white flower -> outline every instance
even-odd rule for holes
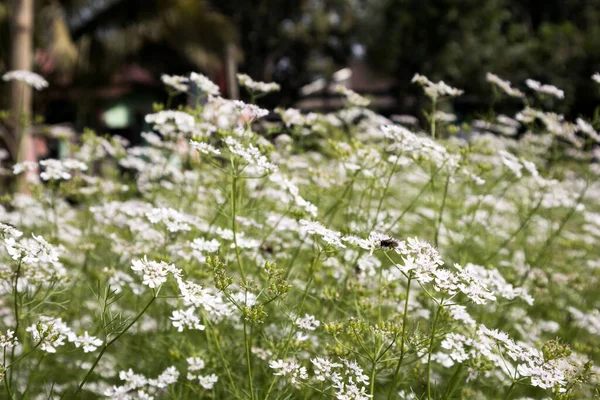
[[[143,284],[151,288],[157,288],[166,282],[169,275],[173,275],[178,278],[181,274],[181,271],[176,268],[173,264],[168,264],[163,261],[158,262],[154,261],[148,261],[145,255],[143,259],[132,260],[132,264],[131,269],[137,273],[143,275]]]
[[[31,171],[35,170],[38,166],[39,165],[35,162],[31,161],[22,161],[24,162],[14,164],[13,167],[13,173],[14,175],[18,175],[25,171]]]
[[[18,344],[18,339],[15,335],[13,330],[8,329],[5,334],[0,333],[0,348],[7,350],[9,350],[14,347]]]
[[[442,81],[435,83],[431,81],[426,77],[419,74],[415,74],[411,82],[420,84],[424,89],[427,96],[434,100],[444,96],[455,97],[460,95],[464,93],[464,91],[459,89],[454,88],[448,85]]]
[[[12,226],[7,224],[1,223],[0,221],[0,236],[3,237],[10,237],[17,238],[23,235],[23,233]]]
[[[192,72],[190,76],[190,80],[198,86],[198,88],[202,90],[205,94],[213,96],[217,96],[220,94],[219,87],[210,80],[210,79],[203,75],[198,73]]]
[[[162,208],[155,208],[149,211],[145,214],[149,221],[154,224],[161,223],[165,224],[169,232],[191,231],[191,227],[189,223],[189,217],[171,208],[160,207]]]
[[[525,83],[531,89],[536,92],[549,95],[555,97],[559,99],[564,99],[564,91],[552,85],[542,84],[538,81],[530,79],[527,79]]]
[[[49,353],[56,353],[56,348],[64,345],[66,340],[72,332],[62,320],[61,318],[56,318],[44,316],[40,316],[39,321],[26,328],[26,331],[31,333],[35,343],[41,342],[40,349]]]
[[[214,386],[214,384],[218,382],[218,378],[215,374],[211,374],[211,375],[202,376],[198,376],[199,383],[204,389],[208,390],[212,390]]]
[[[517,89],[511,87],[511,83],[507,81],[503,80],[496,75],[488,72],[486,75],[486,80],[491,83],[495,85],[504,91],[507,95],[511,97],[522,98],[525,96],[522,92]]]
[[[280,85],[274,82],[270,83],[261,82],[259,81],[255,81],[246,74],[237,73],[237,78],[241,86],[247,88],[250,92],[259,93],[268,93],[278,91],[280,90]]]
[[[73,333],[69,334],[69,341],[73,343],[78,348],[83,346],[83,351],[86,353],[95,351],[98,347],[103,344],[103,341],[93,336],[89,336],[88,332],[86,330],[83,336],[78,336]]]
[[[13,260],[21,260],[24,264],[46,263],[56,263],[58,260],[58,253],[55,248],[40,236],[32,235],[32,239],[26,238],[16,242],[12,237],[5,239],[5,248]]]
[[[266,156],[262,155],[258,149],[250,143],[246,148],[237,140],[230,136],[225,138],[225,142],[230,152],[241,157],[249,164],[257,168],[258,173],[268,173],[276,171],[278,167],[269,161]]]
[[[597,83],[600,83],[600,73],[594,73],[591,78]]]
[[[336,85],[335,90],[339,93],[343,94],[350,105],[358,107],[366,107],[370,104],[370,100],[362,96],[350,89],[342,85]]]
[[[52,180],[68,180],[72,178],[72,171],[76,170],[81,171],[87,171],[87,166],[79,160],[71,159],[58,160],[56,159],[47,159],[39,162],[42,167],[44,167],[44,171],[40,174],[40,178],[45,181]]]
[[[190,146],[205,154],[210,154],[219,155],[221,154],[220,150],[209,144],[204,142],[199,142],[192,140],[190,140]]]
[[[301,329],[309,331],[313,331],[317,329],[320,325],[320,321],[315,318],[314,316],[307,314],[302,318],[297,318],[295,321],[296,326],[297,326]]]
[[[301,380],[304,380],[308,378],[308,375],[305,367],[301,366],[297,361],[292,359],[288,360],[281,360],[271,360],[269,363],[269,367],[275,370],[274,375],[279,376],[289,377],[291,382],[295,385],[299,384]]]
[[[48,82],[41,76],[33,72],[24,70],[16,70],[14,71],[10,71],[6,73],[2,77],[4,81],[9,81],[14,80],[24,82],[28,85],[33,87],[37,90],[41,90],[48,87]]]
[[[174,327],[178,328],[178,332],[182,332],[186,329],[204,330],[205,326],[201,324],[199,319],[194,313],[196,309],[193,306],[185,310],[175,310],[170,318]]]
[[[161,81],[166,85],[180,92],[186,92],[188,89],[187,81],[188,83],[188,78],[182,76],[170,75],[163,74],[161,77]]]
[[[148,379],[148,386],[153,386],[159,388],[164,388],[172,384],[176,383],[180,375],[178,370],[174,366],[170,366],[162,373],[155,379]]]
[[[249,104],[242,102],[244,101],[236,100],[233,103],[235,107],[240,113],[244,121],[248,123],[261,118],[269,114],[268,110],[261,108],[253,104]]]
[[[198,371],[204,369],[205,365],[205,362],[199,357],[188,357],[186,360],[188,364],[188,371]]]
[[[331,230],[326,228],[320,223],[316,221],[310,221],[301,219],[299,222],[301,227],[301,231],[307,234],[321,236],[323,240],[332,246],[342,248],[346,248],[346,246],[342,243],[341,238],[341,233],[336,231]]]

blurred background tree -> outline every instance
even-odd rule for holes
[[[73,121],[78,128],[98,125],[98,110],[136,91],[146,99],[141,109],[163,98],[159,74],[186,74],[192,71],[204,72],[225,88],[226,80],[224,67],[228,57],[233,57],[241,70],[258,79],[280,82],[282,93],[264,99],[266,105],[292,106],[300,96],[300,88],[318,78],[329,79],[333,73],[358,59],[379,74],[393,77],[396,83],[388,89],[397,100],[396,109],[386,111],[415,113],[420,107],[418,89],[409,82],[415,72],[445,80],[467,92],[456,102],[456,111],[464,117],[488,110],[491,97],[484,73],[490,71],[522,87],[526,77],[560,86],[566,93],[565,100],[556,104],[557,110],[572,116],[591,113],[600,100],[599,92],[590,83],[590,76],[600,68],[600,0],[420,0],[35,0],[35,69],[50,80],[51,88],[39,97],[37,108],[50,122]],[[9,26],[11,5],[0,3],[0,72],[8,69],[11,36]],[[507,102],[499,107],[514,110],[519,104]],[[7,95],[0,97],[0,108],[7,108]]]

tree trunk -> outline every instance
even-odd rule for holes
[[[11,70],[23,70],[30,71],[32,67],[33,16],[34,11],[33,4],[33,0],[13,0],[11,23],[12,44],[11,49]],[[26,150],[30,143],[27,133],[32,111],[32,91],[31,87],[24,83],[15,80],[11,82],[11,113],[13,125],[12,134],[17,145],[16,154],[12,155],[18,162],[23,161],[25,156]]]
[[[228,93],[230,99],[239,99],[239,88],[236,75],[237,73],[236,48],[234,44],[230,43],[226,46],[225,61],[226,77]]]

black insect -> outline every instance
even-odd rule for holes
[[[379,247],[385,250],[395,249],[399,246],[399,242],[395,239],[391,238],[385,238],[387,239],[382,239],[379,243]]]

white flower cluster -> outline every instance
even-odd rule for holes
[[[8,331],[7,329],[6,334],[4,334],[0,333],[0,348],[4,349],[4,351],[9,350],[17,346],[18,342],[18,338],[16,337],[15,332],[9,329]]]
[[[3,223],[0,222],[0,237],[5,238],[10,238],[8,237],[16,238],[20,237],[24,234],[22,232],[10,225]]]
[[[266,116],[270,113],[268,110],[261,108],[253,104],[249,104],[244,102],[240,100],[234,100],[233,103],[236,109],[240,114],[244,122],[249,123]]]
[[[132,260],[132,264],[131,269],[139,275],[142,275],[143,284],[151,288],[156,289],[162,286],[167,280],[170,275],[171,275],[177,278],[181,276],[181,270],[177,269],[173,264],[169,264],[163,261],[158,262],[154,261],[148,261],[146,256],[142,259]]]
[[[191,381],[197,380],[202,387],[207,390],[212,390],[214,386],[218,381],[218,377],[214,374],[206,375],[200,375],[196,372],[203,370],[205,367],[205,361],[198,357],[188,357],[186,360],[188,364],[188,372],[186,378]]]
[[[303,114],[300,110],[293,108],[289,108],[285,109],[276,109],[276,112],[279,113],[284,123],[288,128],[294,126],[309,126],[316,122],[318,115],[314,113]]]
[[[320,321],[316,319],[313,315],[305,314],[305,316],[301,318],[294,315],[292,315],[292,319],[293,319],[296,326],[301,329],[307,331],[313,331],[317,329],[320,325]]]
[[[219,87],[215,84],[207,77],[205,75],[194,72],[192,72],[189,77],[163,74],[161,77],[162,83],[178,92],[187,92],[189,89],[189,84],[192,83],[196,85],[199,89],[207,95],[218,96],[220,93]]]
[[[160,223],[164,224],[169,232],[191,231],[191,227],[189,223],[189,218],[184,214],[171,208],[162,207],[160,208],[155,208],[149,211],[145,214],[148,219],[152,224],[156,224]]]
[[[68,180],[72,178],[72,171],[87,171],[87,166],[82,162],[78,160],[72,159],[56,160],[58,159],[48,159],[38,162],[44,168],[44,172],[40,173],[40,178],[45,181],[52,180]]]
[[[177,91],[182,92],[186,92],[188,89],[187,81],[188,83],[188,78],[182,76],[162,74],[161,77],[161,81],[167,86]]]
[[[48,263],[46,264],[56,263],[58,260],[58,253],[54,247],[46,241],[43,237],[32,234],[32,239],[22,239],[18,242],[12,237],[5,239],[5,248],[13,260],[17,260],[25,264]]]
[[[288,377],[291,383],[295,385],[299,385],[302,381],[308,378],[306,367],[303,366],[297,361],[293,359],[284,360],[280,359],[278,360],[273,360],[269,361],[269,367],[275,370],[274,375],[279,376]]]
[[[320,223],[316,221],[309,221],[303,219],[299,221],[302,234],[316,235],[321,237],[324,241],[332,246],[340,248],[347,248],[342,242],[342,237],[341,233],[327,228]]]
[[[462,363],[469,359],[476,363],[486,360],[491,362],[510,379],[516,379],[529,378],[530,385],[546,389],[553,389],[564,387],[567,383],[567,375],[572,368],[570,362],[563,358],[545,360],[543,355],[540,351],[525,344],[517,343],[504,332],[493,329],[489,329],[481,323],[476,330],[467,335],[453,332],[446,335],[441,344],[442,348],[448,351],[448,353],[435,353],[433,358],[443,363],[444,367],[450,367],[455,363]]]
[[[576,118],[576,124],[579,131],[585,134],[596,143],[600,143],[600,134],[595,130],[591,124],[580,118]]]
[[[536,92],[543,94],[549,95],[555,97],[559,99],[564,99],[564,91],[552,85],[542,84],[538,81],[530,79],[527,79],[525,83],[531,89]]]
[[[41,90],[48,87],[48,82],[41,76],[33,72],[24,70],[13,70],[15,71],[10,71],[4,74],[2,78],[5,81],[11,81],[13,80],[23,82],[30,86],[34,87],[37,90]]]
[[[360,107],[366,107],[370,104],[370,100],[360,95],[359,94],[343,85],[337,85],[335,88],[336,92],[340,93],[345,96],[346,99],[351,106]]]
[[[231,153],[241,157],[250,165],[256,168],[256,171],[260,174],[269,173],[277,171],[278,167],[267,159],[254,145],[250,144],[245,148],[239,141],[232,137],[229,136],[225,138],[225,143]]]
[[[411,82],[420,84],[423,87],[426,94],[429,97],[433,100],[437,100],[439,98],[447,96],[450,97],[455,97],[460,95],[464,93],[464,91],[456,88],[451,87],[442,81],[435,83],[431,81],[426,77],[419,74],[415,74]]]
[[[221,151],[210,144],[203,142],[199,142],[194,140],[190,140],[190,146],[195,149],[204,154],[211,155],[220,155]]]
[[[331,362],[328,358],[317,357],[310,360],[312,362],[316,380],[330,383],[335,390],[335,398],[342,400],[367,400],[373,398],[366,390],[369,383],[369,377],[364,372],[362,368],[354,361],[342,359],[342,363]]]
[[[154,129],[160,132],[164,136],[165,136],[178,132],[188,133],[193,132],[196,126],[196,122],[193,116],[183,111],[168,110],[164,110],[156,113],[146,115],[145,120],[148,123],[153,124]]]
[[[441,145],[437,142],[428,137],[415,134],[406,128],[398,125],[383,125],[381,129],[385,137],[390,138],[393,142],[389,149],[396,150],[404,155],[411,154],[415,157],[419,157],[432,162],[439,168],[443,168],[451,173],[458,169],[460,157],[454,154],[449,153],[446,147]]]
[[[31,333],[34,342],[40,346],[40,349],[49,353],[56,353],[58,347],[65,345],[65,340],[74,344],[77,348],[82,347],[85,353],[93,352],[103,344],[102,340],[90,335],[86,331],[83,336],[79,336],[74,332],[63,322],[61,318],[57,318],[45,316],[40,316],[38,322],[26,328],[26,331]]]
[[[240,85],[244,87],[253,93],[266,93],[275,92],[280,90],[280,85],[276,83],[267,83],[258,81],[254,81],[251,77],[246,74],[238,73],[237,76]]]
[[[519,98],[523,98],[526,96],[521,91],[512,87],[510,82],[503,80],[496,75],[492,73],[488,72],[486,75],[486,80],[500,88],[506,94],[511,97]]]
[[[192,72],[190,76],[190,81],[191,81],[198,86],[198,88],[208,95],[212,96],[216,96],[220,94],[219,87],[215,84],[208,78],[202,74]]]
[[[180,374],[174,366],[169,367],[155,379],[148,379],[143,375],[137,374],[131,369],[119,372],[119,379],[125,383],[120,386],[113,386],[105,390],[103,394],[105,397],[116,400],[150,400],[154,399],[154,395],[176,383]]]

